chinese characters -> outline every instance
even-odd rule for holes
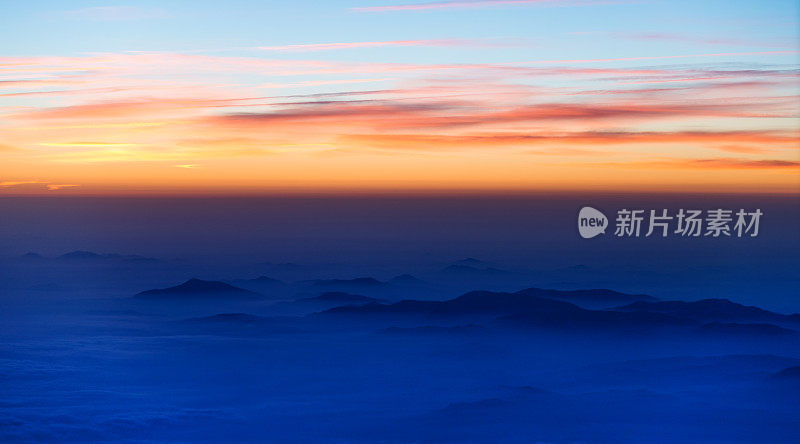
[[[758,237],[760,220],[763,213],[760,209],[749,211],[740,208],[735,214],[733,210],[720,208],[705,211],[693,209],[680,209],[671,215],[667,209],[657,210],[637,210],[622,209],[617,212],[616,225],[614,235],[618,237],[639,237],[644,232],[644,237],[657,236],[666,237],[672,234],[684,237],[746,237]]]

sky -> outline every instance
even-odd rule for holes
[[[0,194],[91,195],[144,194],[252,194],[278,192],[383,192],[576,190],[800,193],[799,11],[797,1],[500,0],[423,2],[417,0],[285,2],[253,1],[70,2],[33,1],[0,4]]]

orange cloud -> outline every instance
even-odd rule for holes
[[[49,191],[61,190],[60,189],[77,187],[80,185],[74,184],[49,184],[46,186]]]
[[[32,177],[48,177],[33,188],[38,192],[82,186],[73,192],[116,192],[134,187],[198,189],[209,186],[252,191],[268,187],[380,187],[566,188],[597,181],[617,186],[691,185],[704,189],[724,184],[752,190],[763,185],[782,190],[796,190],[791,174],[798,141],[796,71],[765,67],[723,70],[681,66],[630,67],[515,64],[407,64],[203,56],[194,54],[130,53],[67,57],[4,57],[3,94],[13,95],[14,105],[0,108],[2,170],[9,183]],[[381,89],[363,90],[327,86],[385,80]],[[264,95],[265,89],[302,88],[297,94]],[[392,78],[357,76],[360,72],[392,72]],[[664,87],[625,86],[620,83],[665,83]],[[288,73],[309,75],[289,83],[282,77]],[[25,184],[2,187],[19,191]]]
[[[50,191],[54,191],[66,188],[71,188],[81,186],[76,184],[57,184],[46,181],[40,180],[21,180],[19,181],[0,181],[0,188],[11,188],[23,186],[28,185],[42,185],[46,190]]]
[[[709,146],[734,142],[747,143],[792,149],[796,148],[798,137],[790,134],[762,131],[735,131],[703,132],[693,131],[671,132],[618,132],[607,131],[599,132],[549,133],[524,134],[520,133],[499,133],[476,135],[426,135],[404,134],[373,134],[345,135],[340,138],[341,142],[390,149],[413,149],[426,150],[449,149],[463,147],[488,147],[543,145],[611,145],[634,144],[686,144],[702,146]]]
[[[781,160],[769,159],[759,159],[755,160],[747,159],[723,158],[716,158],[712,159],[688,159],[658,162],[653,162],[656,164],[693,168],[712,169],[781,169],[800,170],[800,161]]]

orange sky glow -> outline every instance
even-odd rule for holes
[[[419,192],[443,190],[485,191],[588,190],[800,193],[799,107],[796,46],[758,51],[701,51],[644,55],[593,52],[596,57],[554,59],[531,48],[515,54],[522,43],[512,40],[428,38],[320,43],[263,42],[237,53],[193,51],[178,52],[124,51],[53,56],[4,56],[0,61],[0,194],[116,194],[407,191]],[[353,51],[501,51],[508,46],[511,56],[506,61],[441,63],[352,57]],[[663,41],[666,37],[650,35],[639,39]]]

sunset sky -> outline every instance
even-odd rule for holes
[[[230,193],[471,190],[532,190],[715,191],[800,193],[800,95],[798,1],[508,0],[421,2],[414,0],[287,2],[247,1],[153,1],[120,3],[35,1],[2,3],[0,16],[0,194]]]

